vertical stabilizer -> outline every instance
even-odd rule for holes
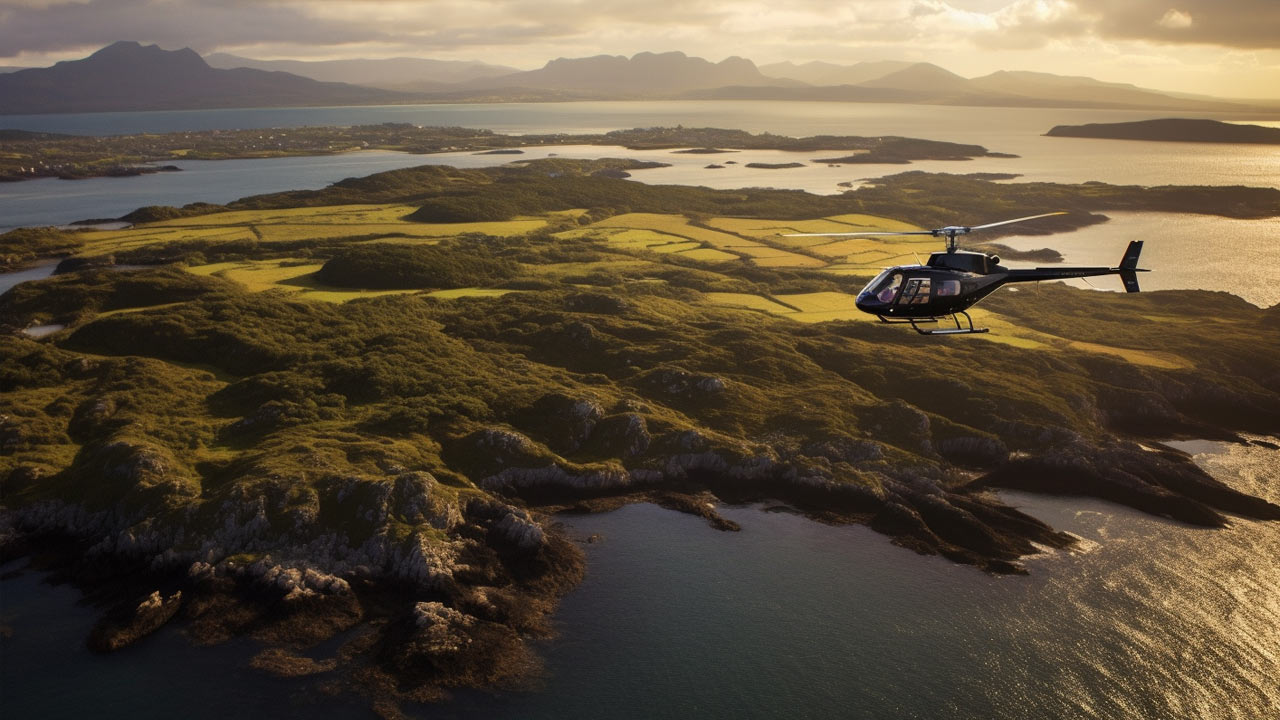
[[[1139,240],[1135,241],[1131,241],[1125,253],[1118,269],[1131,271],[1136,269],[1144,241]],[[1129,282],[1126,281],[1126,287]]]

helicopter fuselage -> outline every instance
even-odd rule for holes
[[[1127,291],[1136,292],[1138,288],[1135,272],[1142,241],[1131,243],[1119,267],[1084,267],[1040,268],[1013,270],[1000,265],[998,257],[983,253],[955,250],[933,253],[925,265],[901,266],[886,269],[866,286],[857,296],[856,305],[858,309],[890,322],[942,318],[963,312],[1005,284],[1117,274],[1121,275]]]

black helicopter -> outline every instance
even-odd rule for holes
[[[975,231],[1067,213],[1055,212],[975,226],[950,226],[929,230],[897,232],[811,233],[791,234],[787,237],[829,237],[915,235],[927,235],[946,238],[946,251],[932,253],[925,265],[899,266],[885,269],[860,292],[856,300],[857,309],[877,316],[882,322],[908,324],[920,334],[964,334],[989,332],[989,328],[976,328],[966,310],[1006,283],[1027,282],[1119,274],[1127,292],[1139,292],[1136,273],[1148,271],[1136,267],[1144,241],[1131,241],[1118,267],[1081,267],[1041,268],[1014,270],[999,265],[1000,259],[995,255],[956,249],[956,237]],[[955,328],[924,329],[921,325],[950,318]],[[967,325],[960,324],[962,315]]]

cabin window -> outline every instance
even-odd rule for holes
[[[892,302],[898,290],[902,283],[903,277],[902,273],[893,273],[886,271],[876,278],[869,286],[869,291],[880,301],[886,303]]]
[[[903,305],[921,304],[928,303],[931,289],[931,278],[914,278],[907,281],[905,286],[898,300],[898,304]]]
[[[948,296],[957,296],[960,292],[960,282],[957,280],[946,280],[935,283],[935,295],[939,297]]]

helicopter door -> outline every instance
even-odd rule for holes
[[[924,304],[929,303],[931,287],[931,279],[926,277],[924,278],[914,278],[907,280],[904,288],[899,296],[897,305],[905,305]]]

